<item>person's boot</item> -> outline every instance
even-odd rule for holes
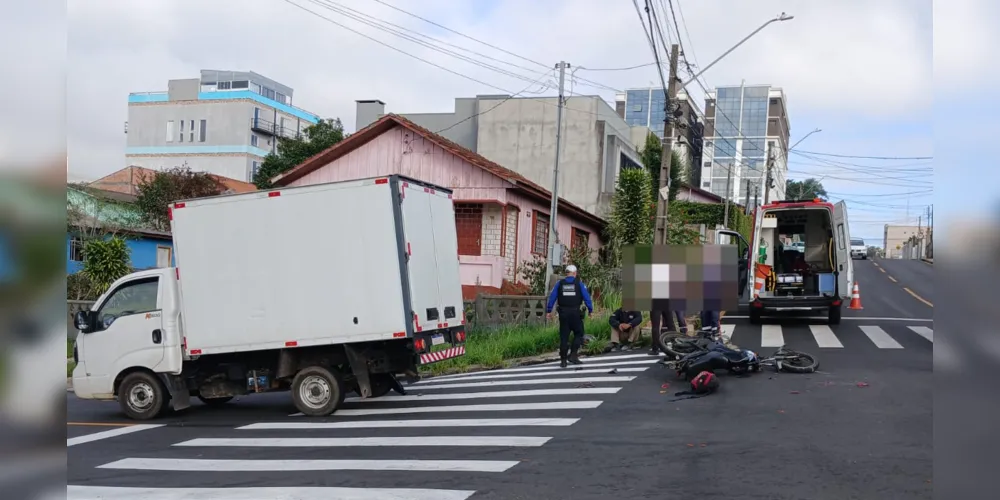
[[[567,365],[567,360],[566,358],[562,358],[560,362],[560,366],[561,368],[565,368],[569,365]]]
[[[579,359],[577,352],[574,352],[570,354],[569,358],[569,362],[575,365],[580,365],[584,363]]]

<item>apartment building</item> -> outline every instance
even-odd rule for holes
[[[701,167],[703,154],[704,126],[685,91],[681,90],[677,95],[676,104],[671,111],[674,117],[674,137],[671,149],[679,154],[686,169],[681,179],[696,186],[700,185]],[[665,127],[664,120],[667,114],[665,93],[661,87],[627,89],[616,96],[616,112],[629,125],[646,127],[659,138],[663,139]],[[642,148],[644,140],[635,146]]]
[[[278,137],[297,137],[310,125],[319,122],[319,115],[293,106],[293,88],[251,71],[202,70],[199,78],[168,80],[166,91],[138,92],[129,94],[126,151],[126,164],[153,169],[169,168],[186,164],[193,170],[249,182],[267,154],[276,151]]]

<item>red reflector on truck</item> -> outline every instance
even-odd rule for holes
[[[414,341],[414,346],[416,350],[421,351],[424,349],[424,342],[422,339],[418,339]]]
[[[186,205],[186,204],[182,202],[180,203],[175,203],[174,206],[175,209],[180,209],[185,207]]]
[[[280,196],[281,192],[279,191],[273,191],[268,193],[268,197],[276,197]]]
[[[179,268],[175,268],[175,273],[177,281],[178,280],[180,279],[179,270]]]
[[[375,184],[384,184],[388,183],[388,178],[380,178],[375,180]]]
[[[405,332],[397,332],[393,333],[393,338],[403,338],[406,336]]]
[[[201,349],[193,349],[195,350],[191,350],[190,353],[192,355],[200,355],[202,351]]]
[[[296,347],[297,345],[297,341],[286,341],[284,345],[286,346],[284,347]]]

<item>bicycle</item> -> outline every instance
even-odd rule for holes
[[[818,370],[819,366],[819,361],[814,355],[797,351],[782,346],[769,357],[760,359],[757,364],[757,369],[754,371],[760,371],[760,366],[768,366],[773,367],[778,371],[786,371],[792,373],[812,373]]]
[[[701,351],[706,351],[710,349],[714,343],[721,343],[721,335],[717,327],[705,327],[697,331],[696,336],[689,336],[685,334],[677,332],[669,331],[662,332],[657,338],[657,346],[661,351],[677,360],[689,354]]]
[[[713,371],[717,369],[724,369],[736,375],[742,375],[752,372],[761,372],[763,366],[773,367],[778,371],[784,371],[792,373],[813,373],[819,368],[819,362],[814,355],[793,350],[783,346],[768,357],[760,358],[752,351],[740,349],[732,349],[717,343],[709,348],[694,352],[674,360],[665,360],[660,363],[664,366],[677,371],[678,375],[692,375],[703,368]]]

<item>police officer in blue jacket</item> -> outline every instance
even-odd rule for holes
[[[577,277],[577,269],[575,265],[570,265],[565,268],[567,276],[556,283],[547,301],[546,310],[547,316],[551,318],[553,307],[558,303],[560,330],[560,349],[561,367],[566,367],[567,363],[582,364],[578,356],[578,351],[583,342],[584,332],[583,315],[580,306],[585,304],[589,313],[593,314],[593,305],[591,297],[587,288]],[[570,331],[574,334],[571,350],[569,340]]]

